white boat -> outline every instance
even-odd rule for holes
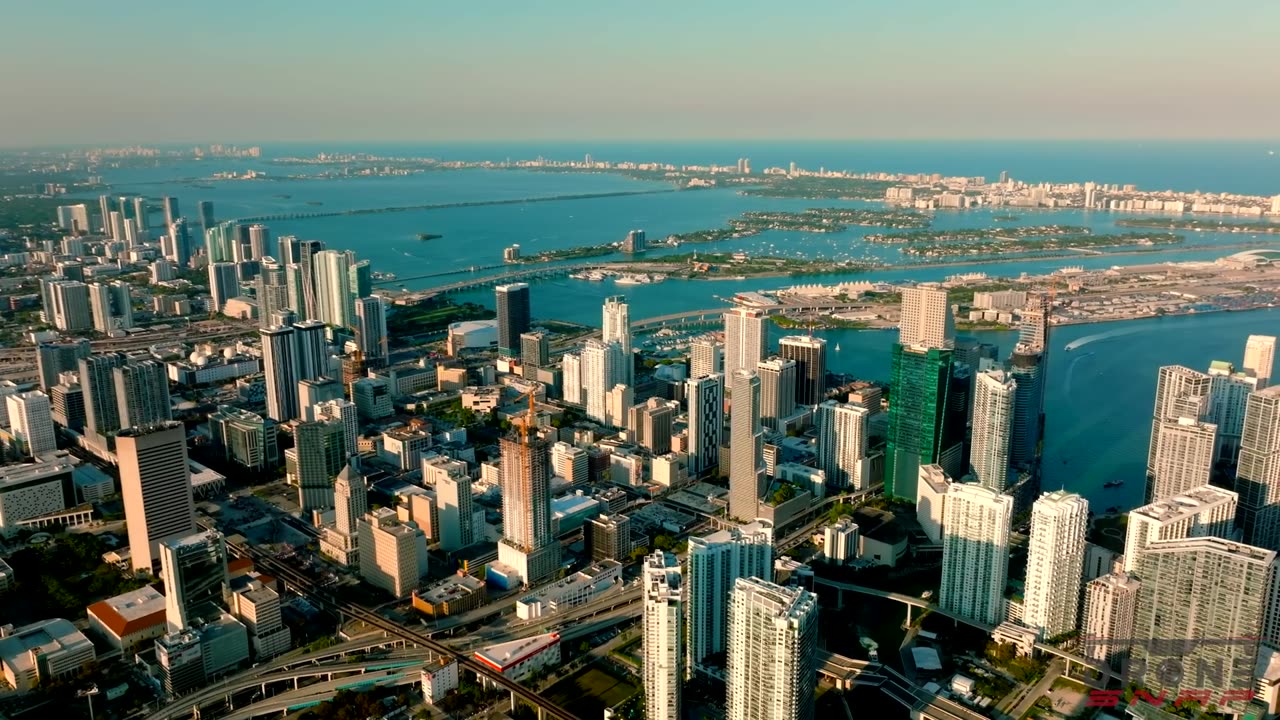
[[[834,348],[835,352],[840,352],[840,347],[839,343],[837,343]]]

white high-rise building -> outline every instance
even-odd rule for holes
[[[337,327],[354,327],[354,295],[351,290],[350,281],[350,258],[346,253],[333,250],[322,250],[314,255],[313,262],[317,311],[317,319],[325,324]]]
[[[621,346],[616,343],[605,343],[589,339],[581,352],[581,373],[587,417],[598,422],[608,424],[610,418],[607,408],[607,394],[618,384],[622,369]]]
[[[1133,627],[1139,583],[1136,577],[1123,573],[1113,573],[1093,579],[1086,586],[1084,604],[1084,616],[1081,622],[1081,652],[1086,657],[1115,666],[1128,656],[1133,634]]]
[[[59,331],[76,332],[92,329],[93,325],[93,318],[90,303],[88,287],[84,283],[73,280],[59,280],[48,283],[49,297],[52,304],[52,318],[47,318]]]
[[[1259,388],[1266,387],[1272,374],[1277,337],[1273,336],[1250,335],[1247,340],[1244,354],[1243,367],[1246,371],[1251,372],[1259,381]]]
[[[1159,369],[1152,415],[1152,428],[1150,437],[1147,468],[1148,477],[1154,471],[1157,442],[1160,427],[1164,421],[1187,417],[1198,421],[1205,420],[1211,406],[1212,380],[1209,375],[1181,366],[1164,366]],[[1146,501],[1150,502],[1156,499],[1148,494]],[[1154,488],[1148,482],[1148,493]]]
[[[737,579],[730,596],[727,683],[726,720],[810,720],[814,717],[819,625],[817,596],[801,587],[783,587],[757,577]]]
[[[1216,361],[1210,364],[1209,375],[1211,379],[1211,409],[1208,421],[1217,426],[1217,447],[1214,454],[1218,460],[1234,464],[1239,454],[1248,397],[1266,386],[1251,372],[1237,372],[1232,364],[1221,361]]]
[[[1251,395],[1247,398],[1235,484],[1240,504],[1239,518],[1244,541],[1254,545],[1270,549],[1280,548],[1280,385],[1266,388]]]
[[[56,450],[56,437],[49,396],[37,390],[30,392],[11,394],[4,397],[7,409],[11,434],[15,445],[14,450],[23,456],[34,457],[40,454]]]
[[[384,507],[371,511],[358,521],[358,541],[360,574],[367,582],[388,592],[398,599],[407,599],[418,586],[420,577],[419,546],[418,537],[422,531],[400,522],[394,509]]]
[[[740,369],[731,378],[730,451],[729,516],[745,522],[755,520],[758,510],[758,502],[764,490],[765,472],[763,457],[763,432],[760,420],[761,394],[759,377],[753,370]]]
[[[1042,638],[1050,638],[1075,629],[1088,525],[1088,502],[1081,496],[1060,490],[1044,494],[1033,504],[1024,596],[1023,624],[1038,631]]]
[[[582,359],[580,354],[574,353],[567,353],[563,355],[562,366],[562,395],[565,402],[578,405],[585,405],[584,388],[582,372]]]
[[[320,549],[322,554],[347,567],[359,567],[359,550],[358,543],[359,521],[368,511],[367,486],[364,476],[349,463],[337,476],[334,481],[335,526],[331,528],[325,528],[320,539]]]
[[[1141,581],[1135,613],[1134,637],[1150,640],[1133,644],[1131,651],[1132,665],[1146,669],[1140,677],[1129,680],[1157,695],[1179,696],[1186,691],[1198,691],[1205,687],[1206,670],[1221,679],[1211,681],[1214,688],[1254,689],[1258,648],[1274,587],[1276,552],[1213,537],[1158,541],[1145,550],[1137,574]],[[1216,691],[1213,696],[1220,711],[1241,714],[1250,698],[1231,699]],[[1166,649],[1170,644],[1169,640],[1179,648],[1175,655]]]
[[[1148,546],[1157,541],[1206,536],[1230,538],[1234,532],[1239,497],[1237,493],[1208,484],[1132,510],[1129,514],[1124,555],[1124,572],[1137,572],[1142,554]]]
[[[159,559],[159,543],[196,532],[194,501],[187,455],[185,427],[180,423],[170,422],[142,428],[123,429],[116,437],[116,453],[119,461],[120,479],[129,539],[132,565],[135,571],[151,572]]]
[[[112,369],[114,392],[117,404],[117,415],[121,427],[141,427],[172,419],[171,399],[165,364],[150,360],[130,363]]]
[[[260,329],[260,335],[266,391],[267,416],[278,422],[285,422],[297,418],[299,414],[297,390],[299,378],[298,354],[293,329],[287,325]]]
[[[687,617],[686,676],[691,675],[695,666],[704,665],[712,655],[725,652],[728,620],[725,601],[738,578],[771,577],[773,564],[772,529],[767,523],[758,522],[690,538],[685,576]]]
[[[720,447],[723,441],[724,425],[723,412],[724,390],[724,376],[714,373],[698,378],[692,378],[686,381],[686,399],[688,406],[689,468],[691,476],[696,477],[718,466]]]
[[[1004,594],[1007,578],[1010,527],[1014,498],[975,484],[955,483],[949,486],[944,509],[943,546],[943,567],[940,591],[940,605],[946,610],[991,625],[999,624],[1004,619]]]
[[[818,405],[816,411],[818,467],[824,471],[828,484],[833,487],[854,490],[865,490],[870,481],[867,423],[871,413],[863,407],[829,400]]]
[[[758,362],[766,358],[768,346],[768,319],[762,311],[743,308],[735,308],[724,313],[725,336],[724,355],[724,375],[731,379],[739,369],[754,370]]]
[[[615,384],[622,383],[630,386],[635,384],[634,377],[634,363],[629,315],[629,307],[624,296],[613,296],[605,300],[602,311],[603,343],[617,343],[620,349],[621,362]]]
[[[642,568],[644,655],[643,673],[646,707],[645,720],[682,720],[680,700],[685,673],[681,644],[684,636],[684,610],[682,604],[683,583],[679,560],[674,554],[657,551],[645,558]]]
[[[449,472],[436,480],[435,484],[439,522],[439,541],[440,549],[446,552],[455,552],[473,544],[476,540],[472,520],[473,511],[471,485],[471,478],[466,472],[465,463],[460,463],[462,472]]]
[[[213,262],[208,265],[208,280],[211,299],[210,312],[215,313],[223,313],[229,300],[241,296],[237,264],[231,262]]]
[[[696,379],[712,374],[723,374],[723,359],[722,346],[714,340],[709,338],[699,338],[690,343],[690,379]]]
[[[954,348],[955,342],[954,320],[945,289],[924,287],[902,288],[901,315],[899,329],[899,343],[905,346],[947,349]]]
[[[565,442],[557,442],[552,445],[550,457],[553,474],[567,480],[571,487],[578,487],[585,486],[589,479],[589,458],[585,450]]]
[[[1010,451],[1017,386],[1015,380],[1000,368],[978,373],[975,382],[972,421],[972,438],[970,456],[970,471],[982,486],[1002,492],[1010,485]]]
[[[1166,419],[1156,424],[1154,437],[1155,445],[1151,454],[1151,464],[1149,468],[1147,496],[1152,502],[1177,495],[1185,491],[1208,483],[1212,474],[1216,453],[1217,426],[1210,423],[1202,422],[1190,417],[1182,417],[1175,419]]]

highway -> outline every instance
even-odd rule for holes
[[[345,618],[356,619],[446,657],[453,657],[458,660],[460,669],[468,671],[509,692],[517,699],[536,708],[540,716],[560,720],[579,720],[576,716],[535,692],[466,654],[459,652],[425,633],[390,620],[361,605],[336,600],[327,591],[317,588],[311,578],[262,551],[239,543],[227,542],[228,549],[239,557],[251,557],[259,568],[284,582],[295,591],[322,607],[333,611]]]

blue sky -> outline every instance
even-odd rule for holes
[[[1280,111],[1280,59],[1273,34],[1280,25],[1280,3],[1129,0],[1059,0],[1055,3],[915,0],[775,2],[748,0],[487,2],[283,0],[155,1],[11,0],[0,24],[0,145],[176,141],[794,138],[1274,138]]]

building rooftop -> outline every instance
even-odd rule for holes
[[[116,636],[121,637],[158,625],[165,624],[165,597],[152,586],[147,586],[140,589],[119,595],[90,605],[87,609],[88,613],[94,616]]]
[[[690,539],[691,544],[695,542],[699,544],[706,545],[733,542],[736,538],[762,533],[766,534],[772,543],[773,527],[771,523],[761,520],[731,528],[724,529],[703,536]]]
[[[4,626],[8,631],[0,640],[0,662],[14,669],[16,674],[26,674],[32,671],[36,656],[65,652],[78,652],[87,647],[92,649],[92,642],[68,620],[58,618],[39,621],[29,625],[14,629],[10,626]]]
[[[1242,558],[1270,565],[1276,557],[1277,552],[1216,537],[1195,537],[1189,538],[1154,541],[1144,549],[1146,553],[1158,553],[1200,551],[1209,551],[1236,556]]]
[[[20,463],[0,466],[0,487],[11,485],[18,485],[47,479],[59,474],[72,472],[74,468],[73,463],[63,460],[51,462]]]
[[[560,641],[559,633],[549,633],[528,638],[520,639],[494,645],[475,651],[476,659],[500,671],[504,671],[526,659],[557,645]]]
[[[484,581],[468,574],[455,574],[436,583],[417,593],[418,597],[433,604],[451,602],[484,590],[485,586]]]
[[[1130,514],[1143,516],[1161,522],[1167,522],[1191,516],[1210,506],[1238,499],[1238,495],[1232,491],[1208,485],[1204,485],[1181,494],[1137,508]]]

